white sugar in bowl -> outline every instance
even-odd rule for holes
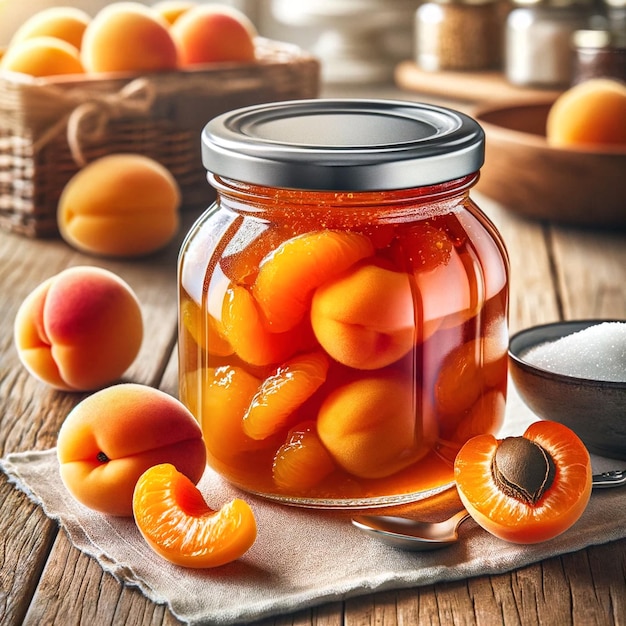
[[[613,458],[626,459],[626,321],[610,320],[584,320],[551,323],[522,330],[511,337],[509,347],[509,362],[511,377],[522,399],[539,417],[561,423],[572,429],[582,440],[591,452]]]

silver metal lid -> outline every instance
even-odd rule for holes
[[[212,174],[252,184],[298,189],[338,191],[374,191],[400,189],[435,184],[462,177],[478,171],[484,162],[484,133],[478,123],[468,116],[454,110],[426,104],[389,100],[318,99],[291,101],[257,105],[225,113],[211,120],[202,132],[202,155],[204,167]]]

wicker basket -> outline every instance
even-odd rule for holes
[[[0,75],[0,228],[32,237],[58,237],[56,213],[59,196],[68,180],[85,164],[107,154],[119,152],[141,153],[156,159],[171,171],[180,186],[184,207],[205,207],[213,196],[201,161],[200,134],[205,124],[216,115],[245,105],[282,100],[317,97],[319,89],[319,62],[294,45],[262,39],[257,42],[258,62],[251,64],[232,64],[207,69],[160,73],[150,75],[50,81],[12,74]]]

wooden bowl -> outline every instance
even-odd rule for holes
[[[600,323],[613,320],[578,320],[553,323],[530,327],[515,334],[510,338],[509,353],[509,372],[520,396],[533,412],[541,418],[561,423],[573,430],[585,444],[590,451],[607,457],[626,460],[626,382],[597,380],[570,376],[538,367],[525,358],[525,354],[532,348],[545,342],[550,342]]]
[[[474,117],[482,125],[486,135],[486,157],[476,189],[511,210],[530,218],[550,220],[564,223],[597,227],[626,227],[626,148],[612,146],[600,149],[579,148],[565,149],[548,146],[545,135],[546,119],[553,100],[508,106],[502,105],[481,108],[474,113]]]

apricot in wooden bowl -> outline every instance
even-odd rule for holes
[[[626,459],[626,424],[624,418],[626,414],[626,323],[615,320],[577,320],[534,326],[516,333],[510,338],[509,361],[511,377],[522,399],[540,417],[564,424],[575,432],[592,452],[613,458]]]
[[[555,100],[549,100],[520,104],[481,107],[474,115],[486,133],[486,152],[485,161],[476,190],[495,200],[507,208],[525,217],[574,225],[604,228],[626,226],[626,212],[623,207],[626,194],[626,145],[607,144],[600,146],[573,145],[566,147],[550,145],[546,137],[547,119]]]
[[[149,386],[132,383],[125,383],[105,388],[87,397],[70,412],[63,423],[57,439],[57,451],[63,483],[75,499],[91,509],[115,516],[132,516],[133,493],[140,476],[149,468],[162,463],[170,463],[194,484],[201,479],[206,463],[206,453],[199,424],[185,406],[172,396]]]
[[[67,243],[84,252],[103,256],[128,258],[142,256],[152,253],[168,244],[178,231],[179,221],[180,189],[175,179],[168,169],[153,159],[140,154],[120,153],[102,157],[81,168],[65,185],[58,204],[57,220],[61,236]]]
[[[142,312],[136,295],[127,283],[110,271],[90,266],[77,266],[65,270],[41,283],[25,298],[18,310],[14,323],[15,343],[20,361],[34,377],[57,389],[68,391],[89,391],[103,387],[117,380],[133,362],[141,347],[143,336]]]

